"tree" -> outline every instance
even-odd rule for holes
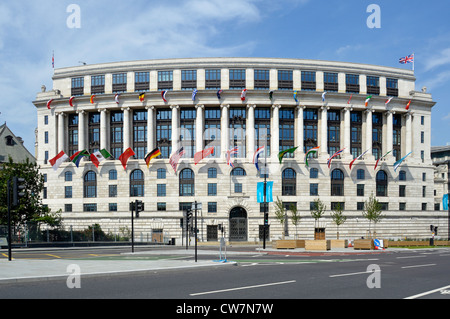
[[[299,213],[296,205],[292,204],[290,206],[290,211],[292,212],[292,216],[291,217],[292,223],[295,227],[295,239],[297,239],[297,227],[300,222],[301,218],[300,214]]]
[[[339,226],[345,223],[347,217],[343,215],[343,211],[341,206],[340,203],[337,203],[334,210],[331,214],[332,219],[337,226],[337,239],[339,239]]]
[[[277,197],[277,201],[275,203],[275,216],[282,226],[284,226],[286,221],[286,211],[282,201]],[[283,231],[282,234],[282,238],[284,241],[285,237],[285,231]]]
[[[311,212],[312,217],[315,219],[315,228],[317,228],[317,224],[319,220],[324,214],[326,210],[326,205],[319,199],[315,199],[314,202],[314,208]]]
[[[368,201],[366,201],[364,207],[364,211],[362,212],[363,216],[369,220],[369,233],[371,233],[371,222],[374,222],[375,226],[375,230],[376,228],[376,224],[384,217],[380,214],[382,213],[381,205],[372,193]]]
[[[44,188],[44,176],[39,172],[39,168],[36,163],[31,163],[28,158],[24,163],[14,163],[10,156],[9,161],[0,168],[0,224],[7,224],[7,186],[8,180],[12,180],[14,176],[25,179],[25,183],[24,196],[20,198],[19,205],[12,210],[11,217],[12,223],[16,225],[21,224],[28,221],[43,222],[53,226],[58,225],[61,219],[58,213],[52,215],[49,209],[42,204],[41,194]]]

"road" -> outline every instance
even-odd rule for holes
[[[237,262],[238,266],[198,268],[183,270],[167,270],[129,275],[119,275],[97,278],[93,277],[81,278],[81,289],[69,289],[66,284],[66,280],[58,280],[0,285],[0,298],[32,299],[148,299],[195,300],[257,300],[267,302],[284,299],[292,300],[299,299],[402,299],[406,298],[421,299],[450,299],[450,249],[395,250],[379,254],[355,254],[339,255],[297,254],[289,253],[278,255],[264,255],[256,253],[254,248],[236,248],[249,253],[229,257]],[[69,258],[119,258],[121,252],[129,250],[124,248],[102,250],[91,248],[90,249],[22,252],[15,252],[15,258],[46,259]],[[198,259],[218,257],[199,254]],[[136,251],[141,253],[147,249],[139,247]]]

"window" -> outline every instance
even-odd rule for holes
[[[157,211],[166,211],[166,203],[164,202],[162,203],[157,203]]]
[[[144,110],[135,110],[133,116],[133,149],[135,153],[135,158],[140,159],[144,159],[147,153],[147,122],[148,112]]]
[[[312,148],[317,147],[317,143],[318,121],[317,109],[305,109],[304,112],[304,151],[305,153]],[[308,158],[317,158],[317,153],[312,153],[314,154]]]
[[[399,181],[406,181],[406,172],[402,170],[402,171],[399,172]]]
[[[360,180],[364,180],[365,178],[365,171],[362,169],[358,169],[357,172],[357,179]]]
[[[425,134],[422,130],[421,135],[421,142],[423,145],[425,137]]]
[[[190,169],[185,169],[180,172],[179,179],[179,195],[182,196],[194,196],[195,190],[194,172]]]
[[[346,74],[346,92],[349,93],[359,94],[360,90],[359,81],[359,75],[351,74]]]
[[[97,212],[97,204],[83,204],[83,211],[86,212]]]
[[[113,82],[112,87],[113,93],[119,93],[126,92],[127,90],[127,74],[125,73],[122,73],[118,74],[113,74]]]
[[[363,184],[357,184],[357,196],[362,196],[360,197],[364,196],[364,191],[365,185]]]
[[[243,193],[243,187],[242,183],[235,183],[234,186],[234,192],[237,193]]]
[[[78,78],[72,78],[71,81],[72,82],[71,89],[71,96],[80,96],[84,95],[84,77],[80,77]]]
[[[406,210],[406,203],[402,202],[403,203],[399,203],[399,210],[402,211]]]
[[[45,115],[44,118],[44,125],[48,125],[48,117],[49,119],[48,115]]]
[[[149,90],[150,85],[149,76],[149,72],[136,72],[135,75],[135,92],[144,92]]]
[[[295,113],[294,109],[290,108],[284,108],[279,111],[279,152],[290,149],[294,147],[294,136],[295,134],[294,129]],[[284,158],[294,158],[294,153],[287,153]]]
[[[316,168],[311,168],[310,171],[310,177],[311,179],[315,179],[318,178],[318,169]]]
[[[244,69],[230,69],[229,72],[229,89],[231,90],[235,89],[236,90],[240,90],[245,89],[246,85],[246,70]]]
[[[293,90],[293,71],[291,70],[279,70],[278,73],[278,90]]]
[[[105,92],[105,76],[103,75],[99,75],[97,76],[92,76],[91,79],[91,93],[94,94],[104,94]]]
[[[425,183],[426,179],[426,173],[422,173],[422,181],[424,181]]]
[[[69,116],[68,129],[68,135],[69,143],[68,148],[69,154],[67,155],[71,156],[78,151],[78,114],[70,114]]]
[[[398,81],[397,79],[387,78],[386,81],[387,96],[398,97]]]
[[[159,91],[166,90],[172,90],[173,88],[173,71],[158,71],[158,89]]]
[[[141,170],[137,169],[132,172],[130,176],[130,197],[143,197],[144,195],[144,174]]]
[[[97,197],[97,184],[96,173],[92,171],[89,171],[85,174],[84,179],[84,198],[93,198]]]
[[[328,152],[329,154],[333,154],[337,152],[340,148],[340,111],[337,111],[331,110],[327,112],[328,139]],[[340,156],[337,157],[340,158]]]
[[[282,176],[282,195],[285,196],[295,196],[296,194],[296,173],[293,169],[289,168],[288,168],[283,171]]]
[[[166,171],[167,173],[166,169],[162,168],[161,168],[157,170],[157,179],[166,179]]]
[[[425,198],[426,196],[426,186],[422,186],[422,197]]]
[[[376,196],[387,196],[387,191],[388,183],[387,174],[382,170],[378,172],[376,176]]]
[[[367,93],[370,94],[379,95],[380,93],[379,81],[379,77],[371,76],[367,76]]]
[[[376,161],[377,160],[383,155],[381,155],[382,149],[382,143],[383,135],[382,137],[383,126],[383,122],[382,115],[383,114],[374,112],[372,115],[373,126],[372,127],[372,140],[373,138],[372,147],[372,151]]]
[[[221,87],[221,70],[219,69],[209,69],[205,70],[205,88],[208,90],[219,90]]]
[[[184,90],[191,90],[191,91],[197,87],[197,70],[182,70],[181,73],[181,89]]]
[[[72,186],[65,186],[65,198],[72,198]]]
[[[88,135],[89,147],[88,152],[92,154],[93,153],[97,151],[99,151],[100,145],[100,113],[96,112],[97,113],[89,113]]]
[[[399,185],[399,197],[405,197],[406,195],[406,185]]]
[[[266,152],[261,154],[260,158],[263,158],[265,156],[270,157],[270,132],[271,112],[270,108],[261,107],[255,109],[255,150],[263,146],[268,146],[264,148]]]
[[[157,197],[165,197],[166,195],[166,184],[157,184]]]
[[[15,145],[14,144],[14,141],[12,137],[13,136],[7,136],[6,139],[6,145],[11,146]],[[50,132],[46,131],[44,133],[44,143],[47,144],[49,143],[49,133]]]
[[[63,211],[68,212],[72,212],[72,204],[65,204],[65,210]]]
[[[310,196],[318,196],[318,184],[316,183],[311,183],[310,186]]]
[[[110,123],[110,142],[111,154],[116,160],[120,157],[123,152],[123,112],[111,112]]]
[[[245,170],[242,168],[236,167],[238,168],[234,168],[231,172],[231,176],[245,176],[247,175]]]
[[[343,196],[344,194],[344,176],[343,172],[339,169],[336,169],[332,171],[331,176],[331,196]]]
[[[301,89],[304,91],[315,91],[316,89],[316,72],[306,71],[302,71],[301,76]]]
[[[324,90],[326,91],[333,92],[337,92],[338,90],[338,74],[336,73],[330,73],[324,72]]]
[[[216,158],[220,157],[221,151],[221,135],[220,131],[221,127],[221,112],[220,108],[205,108],[204,114],[205,116],[205,127],[204,125],[205,133],[204,131],[205,148],[214,147],[214,152],[210,157]]]
[[[217,194],[217,184],[215,183],[208,183],[208,196],[216,196]]]
[[[208,202],[208,213],[217,213],[217,203],[215,202]]]
[[[156,143],[161,152],[161,158],[168,159],[172,150],[171,146],[172,134],[172,111],[169,109],[158,109],[156,116]]]
[[[116,212],[117,210],[117,203],[109,203],[109,211],[112,212]]]
[[[68,171],[69,172],[65,172],[65,181],[68,182],[72,181],[72,176],[73,176],[72,172]]]
[[[195,138],[196,134],[195,130],[196,124],[196,109],[184,108],[180,112],[180,136],[181,146],[184,147],[185,153],[184,158],[193,158],[195,153]]]
[[[427,203],[422,203],[422,211],[426,211],[427,209]]]
[[[365,203],[363,202],[357,202],[357,210],[359,211],[363,211],[365,206]]]
[[[117,170],[113,169],[109,171],[109,180],[117,180]]]
[[[269,70],[254,70],[254,89],[257,90],[269,90],[270,86],[270,74]]]
[[[109,185],[109,196],[110,198],[114,198],[117,197],[118,192],[117,191],[117,185]]]
[[[217,169],[215,168],[209,168],[208,171],[208,178],[217,178]]]
[[[234,147],[238,147],[238,153],[231,156],[237,158],[246,158],[246,108],[231,108],[229,111],[229,128],[230,148]]]

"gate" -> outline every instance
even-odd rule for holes
[[[229,225],[230,232],[230,236],[229,241],[247,241],[247,212],[241,207],[236,207],[231,210],[230,215]]]

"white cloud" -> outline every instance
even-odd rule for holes
[[[447,48],[442,50],[437,54],[428,58],[425,62],[425,71],[429,71],[437,67],[443,66],[449,64],[450,64],[450,48]]]

